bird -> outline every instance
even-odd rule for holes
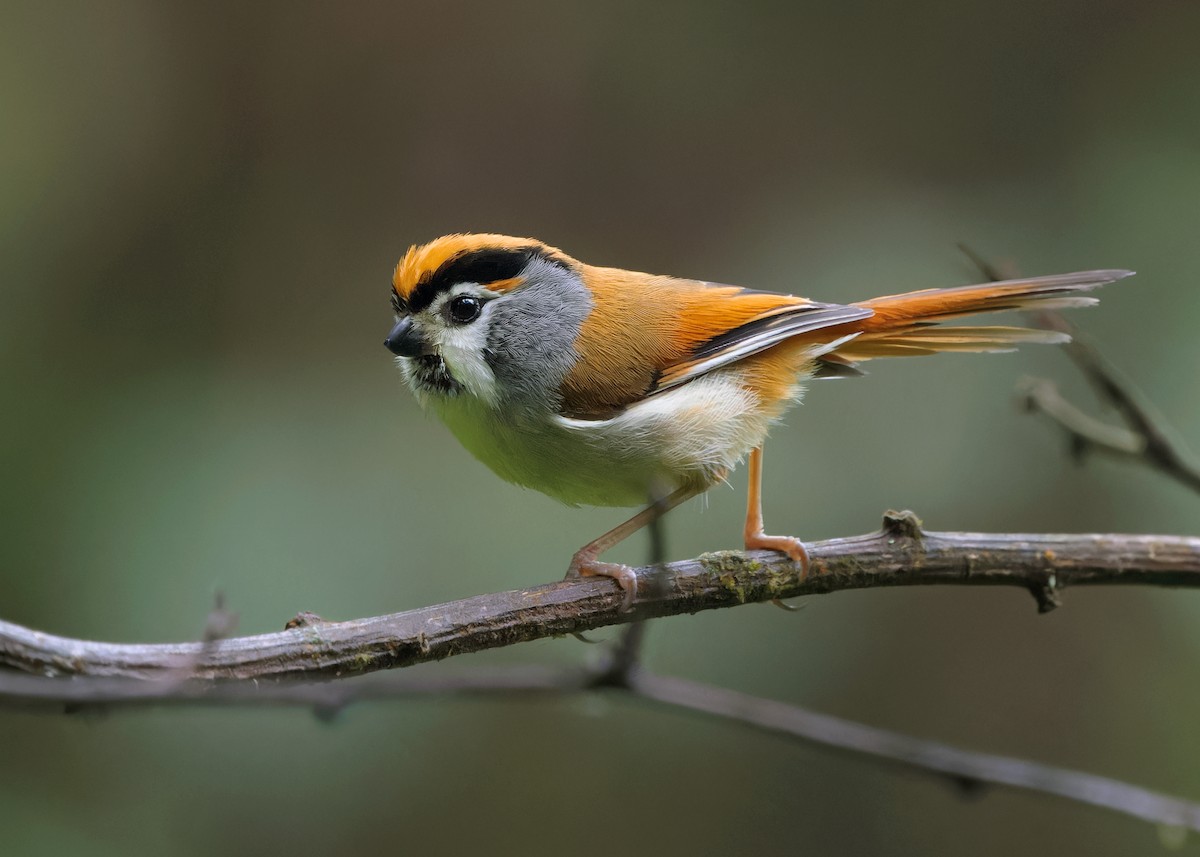
[[[539,240],[488,233],[459,233],[410,247],[394,268],[390,296],[395,321],[384,341],[416,401],[441,419],[464,448],[503,479],[539,491],[566,504],[613,507],[647,505],[629,519],[580,548],[569,561],[567,577],[600,575],[614,579],[623,592],[619,609],[631,610],[637,594],[637,574],[628,566],[599,560],[604,552],[675,507],[724,481],[739,462],[748,459],[749,496],[743,535],[744,548],[782,551],[807,575],[809,555],[799,538],[765,533],[761,499],[764,441],[772,425],[800,398],[809,380],[862,376],[861,363],[878,358],[928,355],[944,352],[1000,352],[1026,344],[1056,344],[1069,340],[1064,333],[1009,326],[939,326],[943,322],[992,311],[1086,307],[1098,301],[1087,292],[1133,273],[1122,269],[1096,270],[886,295],[848,304],[822,302],[783,293],[586,264]]]

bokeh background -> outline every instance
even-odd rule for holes
[[[491,230],[539,237],[587,261],[845,300],[978,279],[955,241],[1033,274],[1118,265],[1140,271],[1075,318],[1187,439],[1200,440],[1200,50],[1200,5],[1192,2],[771,2],[9,3],[0,8],[0,616],[54,633],[129,642],[195,638],[219,589],[248,633],[274,630],[301,608],[335,619],[377,614],[557,579],[576,547],[622,518],[623,510],[572,510],[497,480],[415,406],[383,348],[390,270],[407,246],[449,231]],[[1154,827],[1040,796],[997,792],[966,802],[942,784],[718,723],[610,698],[555,702],[424,701],[359,705],[327,724],[301,710],[165,710],[73,717],[0,712],[0,827],[6,855],[423,852],[565,853],[1128,854],[1165,848]],[[1020,591],[929,589],[851,593],[811,600],[798,615],[759,605],[654,623],[646,655],[650,667],[965,746],[1071,766],[1200,799],[1200,601],[1188,591],[1067,591],[1065,608],[1043,617]],[[816,539],[872,530],[887,507],[913,507],[935,530],[1196,532],[1200,499],[1146,468],[1100,459],[1075,467],[1058,432],[1013,405],[1022,376],[1049,376],[1089,407],[1091,394],[1061,352],[1032,348],[1021,354],[876,363],[864,381],[819,383],[767,446],[767,527]],[[745,487],[740,478],[668,519],[672,555],[737,546]],[[422,667],[589,660],[596,651],[567,638]],[[644,539],[615,554],[640,561]]]

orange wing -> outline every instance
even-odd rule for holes
[[[605,419],[642,399],[768,349],[798,335],[868,317],[873,311],[862,307],[817,303],[798,297],[717,284],[612,269],[581,266],[596,303],[575,345],[580,358],[562,386],[564,414],[578,418]]]
[[[871,310],[858,306],[805,302],[765,312],[734,328],[718,335],[695,347],[689,359],[678,362],[662,373],[652,392],[657,393],[677,386],[706,373],[758,354],[799,336],[869,318],[872,314]],[[835,338],[812,350],[809,356],[813,357],[831,350],[858,335],[850,333]]]
[[[768,399],[783,397],[794,379],[781,377],[801,367],[803,360],[816,357],[816,377],[840,377],[859,374],[854,363],[879,357],[927,355],[942,352],[1006,351],[1027,343],[1053,344],[1067,341],[1062,333],[1006,326],[934,327],[944,321],[990,311],[1082,307],[1098,302],[1083,293],[1133,273],[1125,270],[1099,270],[893,295],[847,305],[817,303],[797,297],[610,269],[590,268],[588,274],[597,305],[578,339],[581,358],[564,385],[564,412],[582,418],[605,418],[644,398],[736,362],[746,362],[748,383]]]

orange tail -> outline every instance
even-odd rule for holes
[[[1052,344],[1066,342],[1069,337],[1059,332],[1000,326],[967,326],[940,328],[934,326],[944,321],[974,314],[1007,310],[1054,309],[1088,306],[1097,303],[1096,298],[1079,294],[1133,274],[1125,270],[1096,270],[1084,272],[942,289],[931,289],[871,299],[855,305],[873,310],[875,314],[854,325],[862,332],[821,359],[848,364],[879,357],[915,356],[944,352],[989,352],[1013,350],[1017,345],[1028,343]]]

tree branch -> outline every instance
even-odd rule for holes
[[[1099,396],[1114,408],[1129,428],[1114,426],[1091,417],[1063,398],[1053,382],[1039,379],[1026,386],[1025,403],[1030,410],[1042,412],[1060,425],[1068,434],[1076,457],[1081,458],[1089,451],[1096,449],[1122,456],[1141,459],[1195,491],[1200,491],[1200,465],[1168,427],[1165,420],[1095,347],[1058,313],[1042,312],[1035,314],[1039,326],[1069,334],[1073,339],[1063,347],[1096,390]]]
[[[770,700],[672,677],[646,676],[634,681],[633,690],[642,696],[667,705],[698,711],[768,731],[877,760],[881,759],[925,773],[941,774],[963,790],[974,790],[983,785],[1002,786],[1055,795],[1153,822],[1200,831],[1200,804],[1156,792],[1113,779],[1009,757],[967,751],[938,742],[919,739]]]
[[[1027,410],[1044,413],[1069,435],[1073,456],[1080,461],[1090,450],[1099,450],[1122,457],[1142,460],[1200,493],[1200,464],[1171,430],[1166,421],[1136,388],[1070,321],[1058,312],[1040,311],[1029,313],[1039,327],[1067,334],[1071,339],[1063,347],[1102,399],[1114,408],[1128,427],[1115,426],[1092,417],[1063,397],[1055,383],[1045,379],[1032,379],[1022,384],[1022,397]],[[996,281],[1019,276],[1015,265],[998,266],[989,262],[967,245],[959,243],[958,247],[988,280]]]
[[[81,676],[174,679],[232,679],[333,678],[443,659],[451,656],[644,619],[769,600],[871,587],[941,584],[1018,586],[1033,593],[1042,612],[1057,607],[1059,591],[1070,586],[1116,584],[1200,586],[1200,537],[1119,535],[1037,535],[922,532],[912,513],[888,513],[882,532],[809,544],[812,573],[803,579],[797,566],[777,552],[719,552],[639,572],[640,594],[634,610],[622,614],[620,591],[605,578],[582,578],[520,590],[490,594],[395,614],[338,622],[308,621],[280,632],[194,643],[118,644],[57,637],[0,620],[0,666],[46,676]]]
[[[965,793],[990,785],[1053,795],[1148,821],[1200,832],[1200,804],[1105,777],[1009,757],[974,752],[811,711],[801,707],[678,678],[655,675],[634,666],[617,681],[609,663],[591,669],[534,665],[469,669],[452,672],[394,672],[335,682],[255,681],[198,682],[108,678],[53,679],[0,670],[0,703],[32,708],[68,703],[70,711],[109,706],[186,705],[269,705],[310,707],[321,719],[332,719],[353,702],[438,696],[525,697],[565,696],[587,692],[620,692],[667,707],[716,717],[868,761],[883,761],[921,773],[942,777]]]
[[[732,721],[818,745],[935,774],[966,790],[988,784],[1052,794],[1155,822],[1200,831],[1200,805],[1103,777],[1022,760],[968,751],[805,710],[800,707],[645,671],[636,658],[644,618],[848,589],[920,584],[1011,585],[1029,589],[1043,611],[1058,605],[1058,591],[1066,586],[1104,584],[1200,585],[1200,538],[1110,535],[999,535],[923,532],[912,513],[888,513],[880,533],[809,544],[813,573],[805,580],[791,562],[776,554],[727,552],[640,570],[641,594],[633,612],[620,613],[621,593],[609,579],[577,579],[521,591],[498,593],[393,615],[328,623],[311,614],[298,615],[284,632],[221,640],[231,618],[219,600],[200,643],[125,645],[61,638],[0,621],[0,704],[30,708],[63,707],[68,711],[136,705],[265,704],[310,706],[318,716],[332,717],[354,701],[438,694],[520,696],[610,691]],[[345,681],[325,681],[553,635],[633,622],[607,661],[590,668],[515,667],[441,673],[392,673]]]

